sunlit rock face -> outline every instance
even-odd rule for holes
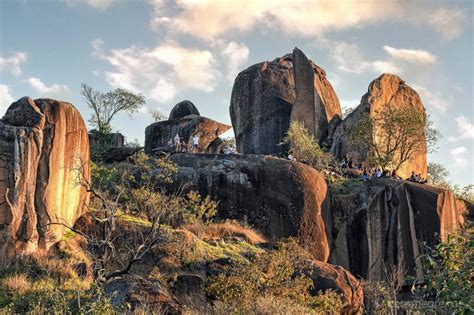
[[[364,117],[365,114],[375,117],[384,106],[389,103],[395,108],[401,108],[411,106],[418,112],[425,112],[425,108],[420,97],[415,90],[410,87],[396,75],[384,74],[370,83],[367,93],[362,97],[360,105],[339,124],[334,132],[331,152],[336,158],[341,159],[354,152],[357,153],[359,161],[362,162],[367,158],[367,152],[361,145],[355,145],[351,143],[351,135],[353,130]],[[398,175],[404,178],[409,177],[412,171],[419,173],[426,178],[427,168],[426,147],[423,152],[416,153],[397,171]]]
[[[89,144],[86,126],[80,114],[72,104],[48,99],[34,100],[24,97],[11,105],[0,123],[0,253],[4,259],[13,255],[47,248],[61,238],[66,228],[63,226],[49,223],[62,223],[72,226],[85,210],[89,196],[84,187],[79,184],[79,165],[83,168],[83,174],[86,179],[90,179],[89,162]]]
[[[292,119],[303,119],[308,125],[306,126],[321,144],[325,141],[329,122],[336,116],[341,117],[341,110],[339,100],[326,75],[325,71],[310,60],[309,61],[301,50],[295,49],[293,53],[273,60],[256,64],[239,73],[234,83],[231,100],[230,111],[238,152],[245,154],[276,154],[285,152],[287,148],[280,143],[287,132]],[[298,108],[293,110],[295,103]],[[311,117],[305,117],[310,113]]]

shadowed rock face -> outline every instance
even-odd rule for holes
[[[84,162],[84,175],[89,179],[89,146],[87,130],[80,114],[71,104],[48,99],[40,99],[35,101],[26,97],[12,104],[0,123],[0,253],[5,259],[16,253],[45,249],[62,237],[65,228],[58,225],[48,225],[52,222],[61,222],[72,226],[85,209],[89,197],[84,188],[77,184],[77,167],[79,159]]]
[[[362,146],[352,144],[350,140],[352,131],[364,117],[366,113],[373,117],[385,105],[389,103],[396,108],[411,106],[416,110],[420,112],[426,112],[419,95],[402,80],[397,76],[389,74],[384,74],[370,83],[367,93],[362,97],[360,105],[339,124],[334,133],[331,152],[336,158],[341,159],[345,157],[349,152],[356,152],[359,156],[361,162],[365,160],[367,156],[367,152]],[[411,172],[421,173],[423,177],[426,177],[427,168],[426,149],[423,152],[416,154],[403,165],[397,172],[401,177],[406,178],[410,176]]]
[[[241,72],[236,79],[233,88],[230,109],[231,117],[237,144],[237,149],[240,153],[251,154],[276,154],[286,152],[287,147],[280,145],[289,127],[292,108],[297,99],[297,90],[295,82],[299,82],[298,87],[301,95],[298,99],[305,109],[312,100],[314,104],[314,115],[318,116],[309,123],[310,127],[324,120],[323,126],[314,128],[318,131],[318,139],[323,140],[325,132],[325,125],[336,115],[342,116],[339,101],[323,70],[307,59],[302,52],[296,49],[298,62],[297,67],[293,67],[293,54],[288,54],[272,61],[256,64]],[[311,74],[308,70],[308,61],[313,70],[313,90],[308,83],[311,78]],[[314,91],[313,97],[307,91]],[[294,78],[298,73],[298,79]],[[296,111],[294,115],[299,116]]]
[[[270,157],[254,155],[243,156],[174,154],[170,159],[178,165],[178,172],[173,189],[184,183],[190,183],[192,188],[219,201],[218,218],[223,219],[227,218],[241,220],[245,218],[265,235],[271,241],[275,241],[282,237],[299,236],[302,242],[311,254],[320,260],[327,261],[329,250],[323,218],[323,212],[327,212],[326,196],[327,188],[324,178],[315,170],[301,163]]]
[[[185,100],[175,105],[170,114],[169,119],[175,119],[182,118],[189,115],[197,115],[199,116],[200,114],[198,110],[192,102],[188,100]]]
[[[182,137],[187,144],[191,146],[191,140],[194,135],[198,135],[200,139],[198,150],[198,152],[205,152],[210,143],[212,143],[218,136],[231,128],[231,126],[221,123],[205,117],[194,115],[189,115],[183,118],[167,120],[155,123],[147,127],[145,131],[145,152],[149,154],[153,153],[153,149],[161,147],[166,147],[169,140],[174,138],[177,133]]]
[[[332,231],[329,235],[331,239],[331,255],[329,261],[350,270],[355,276],[373,280],[382,279],[384,265],[389,268],[395,265],[403,266],[408,274],[419,279],[423,279],[423,269],[417,257],[425,252],[423,241],[429,246],[434,246],[437,242],[437,233],[443,240],[451,232],[459,228],[464,221],[463,215],[466,211],[466,206],[455,198],[451,192],[436,188],[406,181],[386,179],[374,179],[365,183],[358,189],[343,197],[343,201],[335,202],[333,197],[331,203],[331,223],[326,219],[326,224],[331,226]]]

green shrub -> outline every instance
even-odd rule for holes
[[[290,123],[290,126],[286,136],[283,140],[283,144],[289,144],[290,148],[289,153],[294,156],[295,159],[301,162],[320,170],[328,167],[330,160],[330,156],[319,147],[314,137],[309,134],[303,123],[296,121]]]
[[[274,299],[287,301],[294,305],[298,305],[303,308],[307,308],[317,311],[338,313],[342,308],[342,303],[340,297],[332,293],[320,294],[312,297],[310,291],[313,287],[313,282],[305,272],[303,267],[308,255],[298,246],[296,241],[291,239],[287,242],[280,242],[276,250],[257,255],[251,262],[237,265],[230,270],[211,279],[207,287],[207,293],[225,305],[231,313],[246,313],[253,309],[256,297],[267,299]]]

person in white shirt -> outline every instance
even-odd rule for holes
[[[198,148],[199,144],[199,137],[196,135],[194,135],[192,139],[192,145],[193,153],[197,153]]]
[[[174,143],[176,150],[176,152],[180,152],[181,147],[180,142],[180,138],[178,133],[177,133],[174,138]]]

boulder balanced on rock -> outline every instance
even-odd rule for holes
[[[47,248],[61,238],[66,228],[62,225],[49,225],[53,223],[72,225],[84,213],[89,196],[85,188],[78,184],[80,166],[85,178],[89,180],[89,144],[86,126],[80,114],[71,104],[48,99],[39,99],[34,101],[30,98],[24,97],[11,105],[0,122],[0,256],[7,259],[15,254]]]
[[[333,136],[331,152],[337,159],[342,159],[348,155],[354,153],[358,156],[359,162],[365,161],[368,155],[367,149],[362,146],[351,143],[352,132],[367,113],[373,118],[385,106],[389,103],[395,108],[401,108],[411,106],[414,110],[424,113],[425,109],[420,97],[415,91],[396,75],[386,74],[382,74],[381,76],[370,83],[367,94],[363,95],[359,106],[337,126]],[[425,178],[427,169],[426,147],[423,152],[416,152],[409,160],[405,162],[397,172],[400,177],[408,178],[413,170]]]
[[[145,131],[145,153],[152,154],[156,151],[164,151],[169,150],[168,141],[173,139],[177,133],[184,141],[187,145],[191,145],[192,136],[197,135],[199,138],[199,143],[198,152],[204,153],[208,147],[218,136],[231,128],[230,126],[199,115],[199,113],[194,105],[189,101],[184,101],[177,104],[171,112],[169,120],[161,121],[148,126]]]
[[[292,54],[288,54],[269,62],[263,62],[252,66],[241,72],[236,79],[232,91],[230,110],[238,151],[243,154],[276,154],[285,152],[287,148],[281,145],[282,140],[288,130],[291,119],[304,120],[311,134],[315,135],[318,140],[322,145],[326,137],[328,123],[336,116],[341,117],[340,105],[337,96],[328,80],[324,71],[308,59],[297,47]]]

